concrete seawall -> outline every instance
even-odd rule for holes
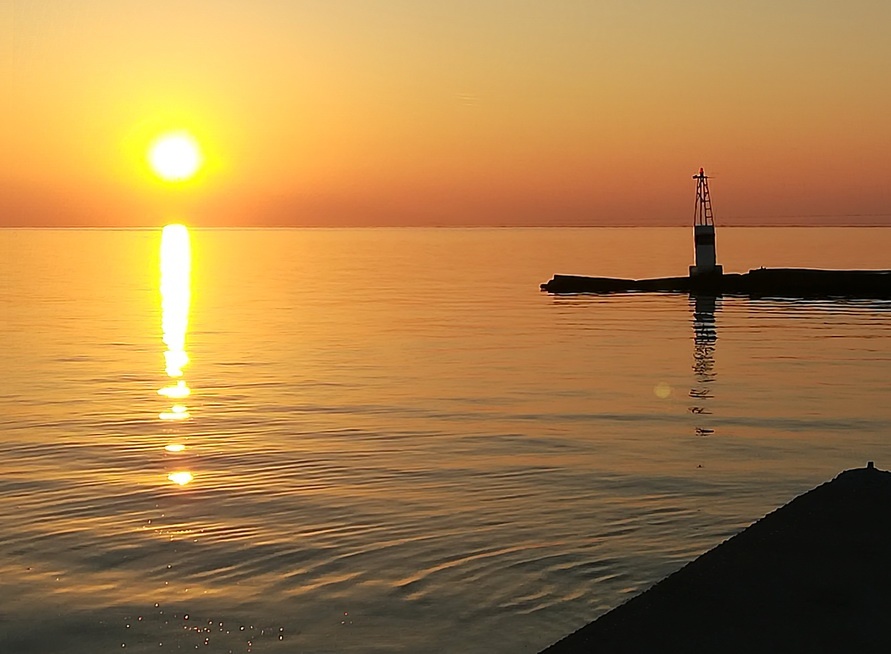
[[[543,654],[674,652],[696,653],[733,652],[888,652],[891,634],[888,618],[891,613],[891,473],[870,467],[842,472],[838,477],[800,496],[682,568],[648,590],[544,650]]]

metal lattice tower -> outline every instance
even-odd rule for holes
[[[698,174],[692,177],[697,180],[696,198],[694,210],[694,227],[698,225],[708,225],[713,226],[714,222],[708,186],[708,176],[705,175],[702,167]]]

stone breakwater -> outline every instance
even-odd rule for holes
[[[707,274],[693,276],[644,279],[640,280],[570,275],[556,275],[549,281],[541,285],[541,290],[554,294],[654,292],[685,293],[716,296],[735,295],[758,297],[842,297],[876,299],[891,299],[891,270],[831,270],[788,268],[761,268],[751,270],[747,273]]]

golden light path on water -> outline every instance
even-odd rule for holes
[[[163,342],[166,347],[164,354],[166,373],[171,382],[156,392],[160,395],[174,401],[186,399],[191,392],[185,379],[183,369],[189,362],[185,346],[191,296],[191,248],[188,228],[179,224],[172,224],[164,227],[161,240],[160,265],[160,290],[162,310],[162,324]],[[182,421],[190,418],[188,407],[180,402],[176,402],[158,415],[161,420],[171,422]],[[168,474],[168,480],[182,486],[192,481],[193,477],[189,471],[179,470]],[[183,443],[172,442],[165,445],[165,451],[173,454],[182,452],[186,449]]]

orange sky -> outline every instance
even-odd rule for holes
[[[891,224],[891,4],[887,0],[718,2],[647,0],[292,0],[179,0],[11,0],[0,5],[0,225],[159,225],[174,219],[197,225],[510,225],[687,224],[692,216],[693,173],[702,165],[710,174],[717,221],[727,224]],[[152,138],[167,130],[189,130],[201,144],[207,165],[188,183],[168,184],[153,177],[144,156]]]

